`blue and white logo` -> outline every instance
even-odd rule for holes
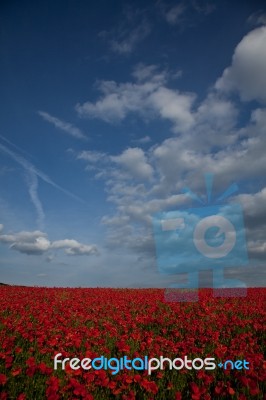
[[[224,204],[223,201],[236,191],[237,187],[235,184],[231,186],[215,201],[211,203],[211,195],[213,174],[206,174],[207,198],[206,204],[195,194],[188,189],[183,190],[200,204],[200,207],[159,213],[153,217],[153,223],[154,237],[156,248],[157,265],[160,273],[165,274],[181,274],[188,273],[188,281],[187,285],[174,284],[172,287],[179,288],[198,288],[198,271],[210,269],[213,271],[213,284],[214,288],[222,288],[245,287],[245,285],[234,280],[225,280],[223,277],[223,272],[225,268],[237,267],[247,265],[248,261],[242,208],[240,204],[236,203]]]

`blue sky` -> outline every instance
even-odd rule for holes
[[[26,1],[1,3],[0,70],[1,89],[0,176],[0,281],[13,284],[59,286],[93,286],[166,287],[178,278],[158,273],[151,218],[158,212],[185,209],[194,203],[182,193],[182,187],[189,187],[200,196],[205,196],[204,173],[214,173],[213,191],[216,196],[236,181],[240,189],[228,200],[240,204],[243,210],[249,259],[247,268],[239,265],[227,271],[227,276],[238,278],[250,286],[265,286],[266,228],[265,132],[266,114],[266,8],[263,1],[156,1],[113,2],[61,1]],[[211,286],[211,273],[205,270],[200,276],[201,286]]]

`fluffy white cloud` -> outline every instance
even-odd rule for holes
[[[203,102],[199,106],[195,117],[196,119],[196,129],[199,129],[199,125],[203,124],[209,131],[210,128],[214,129],[213,133],[217,141],[217,134],[214,133],[219,133],[222,129],[223,133],[230,129],[235,125],[237,118],[238,112],[233,102],[220,97],[211,92]],[[224,134],[223,137],[224,140]]]
[[[65,249],[66,254],[73,255],[88,255],[97,254],[98,252],[97,247],[94,245],[86,245],[82,244],[75,240],[71,239],[63,239],[65,240],[60,240],[52,242],[50,246],[51,249],[60,249],[65,248],[66,250]]]
[[[261,135],[259,136],[265,135],[266,117],[266,109],[258,108],[254,110],[253,109],[251,116],[251,120],[256,128],[256,132],[257,132]]]
[[[53,116],[46,112],[42,111],[38,111],[38,114],[46,121],[51,123],[57,128],[61,130],[78,139],[87,139],[87,138],[80,129],[69,123]]]
[[[50,241],[47,239],[47,235],[40,231],[34,231],[30,232],[24,231],[15,234],[7,235],[0,235],[0,242],[4,243],[9,244],[11,249],[27,254],[36,254],[34,255],[42,254],[49,249],[50,245]]]
[[[33,231],[27,232],[29,231],[23,231],[13,234],[6,235],[6,234],[0,236],[2,242],[5,243],[10,243],[18,241],[27,242],[32,242],[36,240],[38,238],[44,238],[47,236],[46,234],[42,232],[37,230],[38,231]]]
[[[70,239],[59,240],[51,242],[48,238],[46,233],[39,231],[22,231],[14,234],[0,235],[0,242],[5,244],[9,244],[10,248],[24,254],[33,255],[41,255],[45,253],[50,250],[65,249],[65,253],[69,255],[89,255],[98,254],[98,250],[96,245],[88,245],[80,243],[76,240]],[[48,256],[50,262],[52,258]]]
[[[166,88],[167,72],[157,73],[155,66],[148,66],[138,65],[137,69],[134,70],[133,74],[137,81],[136,83],[126,82],[128,83],[117,83],[113,81],[101,81],[98,87],[102,95],[95,103],[89,101],[82,104],[77,104],[76,109],[80,116],[90,118],[98,118],[108,122],[123,121],[130,113],[136,113],[141,117],[146,119],[155,116],[171,121],[175,131],[186,130],[193,126],[194,118],[191,110],[195,99],[195,95],[190,93],[181,93],[177,90]]]
[[[252,112],[250,121],[244,127],[236,129],[234,125],[237,118],[237,111],[230,102],[210,93],[208,97],[200,104],[194,115],[197,122],[195,128],[188,131],[183,135],[164,140],[161,144],[155,145],[145,152],[140,149],[127,149],[118,156],[106,155],[104,159],[111,163],[103,166],[101,157],[94,163],[103,167],[105,172],[100,176],[106,179],[106,190],[108,194],[108,200],[116,205],[116,213],[112,216],[106,215],[101,221],[108,229],[107,245],[111,247],[126,246],[133,252],[139,252],[146,257],[156,256],[152,238],[151,221],[154,213],[171,209],[177,209],[189,203],[190,199],[181,193],[181,189],[185,186],[189,186],[201,196],[205,194],[205,183],[203,177],[204,173],[212,171],[215,175],[214,181],[216,196],[222,193],[232,181],[240,182],[255,178],[263,178],[266,167],[265,150],[266,152],[265,127],[266,110],[260,108]],[[249,244],[252,240],[260,247],[263,233],[263,218],[265,199],[265,189],[261,193],[241,195],[238,199],[243,204],[247,226]],[[136,161],[139,157],[139,165],[143,162],[150,167],[146,171],[154,171],[142,174],[145,169],[138,170]],[[130,172],[131,178],[138,176],[140,181],[124,180],[125,174]],[[251,214],[256,211],[256,220],[251,218]],[[224,132],[223,127],[227,127],[228,131]],[[152,176],[152,180],[148,180],[147,176]],[[142,225],[142,230],[136,227]],[[92,158],[90,154],[87,161]],[[255,251],[250,253],[255,256]],[[215,151],[211,150],[215,145]]]
[[[112,161],[119,165],[123,167],[125,171],[129,173],[132,178],[139,179],[150,180],[153,174],[153,170],[150,164],[148,164],[147,159],[145,155],[143,150],[139,148],[129,148],[120,155],[110,157]]]
[[[242,194],[238,196],[237,197],[237,198],[242,204],[245,210],[246,215],[252,217],[257,216],[261,219],[264,217],[266,223],[266,188],[263,188],[262,190],[254,194]]]
[[[215,86],[217,90],[225,92],[238,91],[239,94],[242,100],[246,101],[253,100],[264,102],[266,101],[266,76],[265,72],[266,60],[266,48],[265,44],[266,40],[266,26],[262,26],[252,31],[245,36],[237,46],[234,53],[231,66],[225,69],[222,76],[217,81]]]
[[[29,255],[37,255],[42,254],[47,251],[50,247],[50,241],[43,237],[37,237],[31,242],[32,241],[27,241],[23,242],[22,240],[18,241],[16,241],[10,245],[10,248]],[[0,240],[1,242],[1,238],[0,236]]]
[[[152,93],[157,90],[160,85],[159,83],[150,81],[138,84],[128,83],[117,84],[115,81],[102,81],[99,85],[99,90],[103,94],[97,102],[93,103],[88,101],[81,105],[77,104],[76,109],[81,117],[98,118],[108,122],[120,121],[126,118],[128,114],[133,112],[140,113],[144,111],[148,112],[148,100]]]
[[[220,121],[212,122],[213,109],[210,105],[210,113],[202,112],[201,105],[195,119],[199,121],[194,130],[183,136],[167,139],[163,143],[153,147],[153,161],[156,165],[156,170],[160,171],[161,179],[160,184],[164,191],[168,191],[171,187],[175,189],[181,188],[184,184],[191,185],[196,189],[202,189],[202,181],[199,181],[199,173],[203,175],[206,172],[213,172],[219,185],[218,189],[222,190],[230,181],[234,180],[238,182],[246,179],[263,177],[266,166],[266,160],[265,155],[266,147],[265,128],[266,110],[262,109],[253,110],[250,121],[246,126],[238,129],[229,126],[234,123],[233,111],[228,111],[229,116],[223,111]],[[222,126],[222,118],[225,122],[225,127],[229,130],[223,131]],[[215,130],[213,124],[217,126]],[[182,177],[181,180],[176,177]]]
[[[175,132],[186,130],[193,127],[194,122],[194,118],[191,109],[195,99],[195,95],[186,93],[187,94],[181,94],[179,91],[166,88],[167,87],[159,87],[150,97],[149,101],[152,107],[158,113],[161,118],[171,121],[173,124]]]
[[[79,113],[91,118],[100,118],[106,121],[122,120],[132,112],[143,118],[160,118],[171,122],[173,129],[179,135],[166,139],[161,143],[153,145],[146,151],[136,148],[127,149],[118,156],[107,154],[103,157],[96,154],[80,157],[99,169],[97,177],[105,179],[108,201],[112,202],[116,208],[114,215],[105,215],[102,219],[108,230],[107,245],[112,248],[124,246],[134,254],[138,253],[150,260],[156,256],[152,236],[151,222],[153,214],[159,211],[174,210],[189,204],[190,199],[181,192],[183,187],[188,186],[201,196],[205,197],[204,173],[210,172],[214,173],[214,196],[218,196],[233,182],[249,184],[249,194],[241,194],[237,199],[243,204],[250,254],[256,258],[258,253],[264,257],[265,229],[265,190],[254,194],[250,194],[262,186],[266,168],[266,138],[265,133],[266,109],[261,108],[253,109],[248,122],[239,127],[238,108],[234,102],[226,98],[221,87],[210,90],[206,98],[197,105],[194,100],[196,96],[192,93],[185,93],[169,88],[167,84],[171,78],[169,73],[161,72],[154,65],[148,66],[139,63],[132,73],[136,82],[120,83],[103,81],[99,86],[103,95],[95,103],[89,102],[79,106]],[[254,80],[254,89],[257,85],[254,69],[250,81]],[[241,47],[234,53],[239,57],[244,52]],[[237,64],[233,63],[231,68],[235,69]]]
[[[194,112],[196,124],[195,128],[188,131],[183,135],[167,139],[160,144],[154,146],[146,152],[139,148],[129,148],[117,156],[82,152],[78,157],[90,162],[99,167],[98,177],[105,178],[108,195],[108,200],[117,204],[118,212],[122,219],[128,216],[130,221],[149,221],[148,215],[167,206],[169,199],[176,194],[185,186],[191,186],[193,190],[205,191],[203,176],[205,172],[213,172],[215,176],[216,191],[222,191],[233,179],[237,182],[254,177],[263,177],[266,166],[266,161],[265,157],[266,145],[264,130],[266,119],[266,110],[258,109],[253,111],[250,122],[244,127],[237,130],[234,126],[237,116],[237,111],[232,103],[211,93]],[[141,184],[125,181],[125,177],[140,180]],[[211,151],[214,146],[216,151]],[[103,161],[109,163],[103,165]]]
[[[122,152],[121,154],[115,156],[109,154],[92,151],[82,151],[77,154],[77,159],[85,160],[88,164],[85,170],[92,171],[97,171],[96,178],[109,178],[121,180],[151,180],[153,176],[153,169],[148,160],[143,150],[137,147],[130,147]]]
[[[250,256],[254,259],[265,260],[266,254],[266,242],[265,238],[266,222],[266,187],[257,192],[250,194],[242,194],[235,196],[232,200],[232,202],[238,202],[242,205],[244,212],[244,216],[246,231],[246,236],[248,243],[248,248]]]

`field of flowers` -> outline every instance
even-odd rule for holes
[[[199,302],[191,303],[164,302],[164,290],[154,289],[78,289],[0,286],[0,399],[35,400],[83,399],[92,400],[115,399],[208,399],[264,399],[266,371],[264,361],[266,314],[265,309],[266,289],[249,289],[246,298],[214,298],[210,289],[201,289]],[[62,353],[64,357],[94,358],[102,356],[119,358],[126,355],[130,358],[148,356],[173,358],[188,356],[192,358],[214,357],[216,361],[230,359],[246,359],[250,364],[250,370],[224,370],[217,368],[213,370],[156,370],[150,375],[145,371],[124,370],[115,375],[108,370],[53,370],[53,360],[56,353]]]

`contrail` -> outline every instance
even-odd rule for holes
[[[0,146],[0,151],[1,151],[7,154],[14,160],[24,168],[27,172],[35,174],[45,182],[49,184],[62,192],[68,196],[83,204],[87,204],[84,200],[57,184],[48,176],[40,170],[38,169],[30,162],[23,157],[14,152],[1,143]]]
[[[26,180],[29,190],[30,197],[33,204],[36,210],[37,214],[37,222],[40,229],[41,230],[45,229],[44,228],[44,222],[45,216],[41,202],[38,195],[38,180],[37,176],[34,172],[30,170],[26,172]]]
[[[57,128],[63,131],[76,138],[86,140],[88,139],[83,133],[80,129],[70,123],[69,123],[51,115],[49,113],[42,111],[38,111],[37,113],[46,121],[52,124]]]
[[[31,154],[27,152],[20,147],[15,144],[2,135],[0,133],[0,138],[8,144],[12,146],[17,150],[22,153],[23,153],[28,156],[32,158],[34,158]]]

